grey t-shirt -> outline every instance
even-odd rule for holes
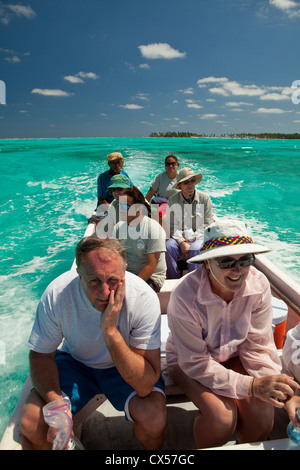
[[[156,176],[150,184],[150,186],[155,192],[157,197],[159,196],[168,199],[173,195],[179,192],[174,186],[177,181],[177,179],[176,178],[172,179],[169,178],[167,173],[166,171],[157,175]]]
[[[147,264],[147,254],[160,252],[159,260],[154,273],[149,277],[161,287],[166,279],[166,265],[165,256],[166,246],[165,242],[166,238],[165,231],[158,222],[146,216],[145,215],[137,227],[130,226],[124,221],[120,221],[116,226],[113,233],[113,237],[120,239],[126,248],[127,261],[128,265],[127,270],[137,275]]]

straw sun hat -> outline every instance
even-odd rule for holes
[[[112,153],[107,156],[108,162],[111,162],[115,160],[124,159],[123,155],[119,152],[114,152]]]
[[[243,222],[236,220],[220,220],[209,225],[204,231],[204,243],[200,251],[200,254],[188,260],[189,263],[201,263],[205,260],[220,257],[233,255],[262,253],[272,251],[268,248],[254,243],[252,239],[247,232],[246,226]]]
[[[180,186],[177,186],[184,181],[189,179],[193,177],[196,179],[196,184],[200,183],[202,179],[202,175],[201,173],[197,174],[195,174],[193,170],[189,168],[185,167],[180,170],[177,175],[177,181],[174,186],[175,186],[176,189],[180,189]]]

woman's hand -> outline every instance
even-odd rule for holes
[[[289,417],[294,427],[298,427],[300,424],[298,418],[298,409],[300,406],[300,397],[295,395],[294,396],[287,400],[286,404],[285,402],[285,407]]]
[[[290,377],[285,374],[281,374],[279,375],[275,375],[258,378],[255,378],[251,387],[252,393],[253,396],[262,400],[270,403],[277,408],[281,408],[285,406],[285,402],[294,396],[294,389],[299,389],[300,387],[298,383],[291,377]]]

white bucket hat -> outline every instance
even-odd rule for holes
[[[187,167],[183,168],[177,173],[177,181],[174,185],[174,186],[176,189],[180,189],[180,187],[178,186],[180,183],[193,177],[196,179],[196,184],[200,183],[202,179],[202,175],[201,173],[197,174],[195,174],[193,170]]]
[[[246,226],[243,222],[236,220],[220,220],[209,225],[204,231],[204,243],[200,251],[200,254],[188,260],[189,263],[201,263],[205,260],[219,257],[242,254],[249,254],[262,253],[272,251],[268,248],[254,243],[252,239],[247,232]]]

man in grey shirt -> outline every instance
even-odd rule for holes
[[[102,240],[95,236],[83,238],[76,248],[77,271],[71,270],[61,275],[48,286],[39,303],[34,324],[28,345],[30,349],[30,371],[34,388],[31,392],[24,407],[21,422],[21,431],[34,449],[42,450],[52,448],[47,439],[48,427],[43,419],[42,407],[46,404],[59,399],[65,394],[70,398],[73,414],[78,413],[97,393],[103,393],[116,409],[124,411],[128,419],[134,422],[135,435],[145,449],[159,449],[163,442],[166,430],[166,411],[163,381],[160,376],[160,306],[157,296],[150,287],[135,275],[126,271],[126,253],[119,241],[107,239]]]

